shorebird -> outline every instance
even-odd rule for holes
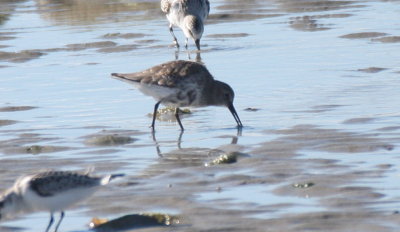
[[[65,215],[64,210],[69,207],[83,200],[93,194],[100,186],[108,184],[111,180],[117,177],[123,176],[123,174],[108,175],[99,177],[95,176],[90,176],[89,173],[81,173],[69,171],[45,171],[19,178],[10,189],[6,190],[0,198],[0,219],[9,217],[19,213],[39,211],[50,211],[50,221],[45,231],[48,232],[54,221],[54,212],[61,212],[61,216],[54,230],[57,231]]]
[[[170,32],[173,37],[175,45],[179,48],[179,45],[177,39],[174,34],[173,30],[173,26],[179,27],[183,32],[186,38],[185,46],[187,50],[188,44],[188,39],[192,38],[195,42],[197,49],[200,50],[200,40],[202,36],[204,29],[204,22],[209,14],[210,8],[210,4],[208,0],[161,0],[161,10],[165,13],[167,18],[169,22],[169,28]]]
[[[155,121],[158,108],[160,104],[170,106],[175,108],[175,117],[182,131],[184,130],[179,115],[180,110],[179,107],[194,107],[217,106],[225,106],[229,109],[237,123],[237,127],[241,128],[242,124],[236,111],[233,105],[234,96],[234,92],[230,86],[223,82],[215,80],[204,65],[195,62],[178,60],[161,64],[148,69],[141,72],[124,74],[120,73],[112,73],[111,75],[116,78],[127,82],[137,87],[140,91],[146,95],[152,96],[157,102],[155,105],[151,127],[154,132],[155,126]]]

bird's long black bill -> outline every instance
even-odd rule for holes
[[[237,113],[232,103],[228,106],[228,108],[232,114],[237,123],[238,127],[243,127],[243,126]]]

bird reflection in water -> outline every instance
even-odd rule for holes
[[[156,136],[156,132],[153,130],[151,133],[152,137],[156,150],[158,156],[160,157],[164,157],[164,156],[161,150],[161,146],[159,141],[157,140]],[[239,137],[242,136],[242,127],[239,127],[238,126],[236,135],[226,136],[227,137],[231,137],[230,145],[237,145],[239,140]],[[185,131],[180,131],[176,141],[176,145],[179,151],[180,150],[184,150],[186,148],[182,148],[182,140],[184,132]],[[212,150],[216,150],[214,149],[209,149]]]

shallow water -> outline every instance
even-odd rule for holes
[[[201,57],[196,57],[195,46],[190,42],[189,52],[182,49],[177,53],[180,59],[201,59],[216,79],[229,83],[235,91],[235,106],[244,125],[242,133],[237,133],[234,120],[227,109],[212,107],[196,109],[182,120],[186,130],[180,138],[179,127],[174,121],[156,121],[155,142],[149,128],[154,101],[127,84],[110,78],[110,73],[140,71],[157,64],[175,59],[176,54],[165,18],[159,9],[159,0],[75,0],[71,1],[21,0],[2,0],[0,6],[0,190],[7,189],[19,175],[46,168],[82,170],[94,166],[97,173],[123,172],[127,175],[67,212],[61,231],[85,231],[91,218],[96,216],[113,218],[126,214],[151,211],[179,214],[183,225],[172,228],[147,228],[138,231],[259,231],[347,231],[399,231],[399,199],[398,182],[399,175],[400,113],[399,19],[400,4],[396,1],[297,1],[293,0],[259,1],[211,1],[211,13],[203,36]],[[0,231],[39,231],[46,227],[48,213],[35,213],[2,223]],[[232,151],[243,152],[236,163],[207,167],[203,165],[219,154]],[[112,136],[123,138],[116,143],[94,142],[93,138]],[[183,34],[176,28],[175,33],[180,43],[184,41]],[[311,183],[309,187],[296,187]]]

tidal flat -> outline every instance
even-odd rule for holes
[[[0,6],[0,191],[7,190],[20,175],[48,169],[77,170],[94,169],[95,174],[126,173],[125,177],[115,181],[86,201],[68,210],[59,231],[90,231],[89,224],[92,218],[114,219],[144,213],[167,214],[179,218],[179,223],[166,226],[132,228],[126,231],[148,232],[157,231],[191,231],[198,232],[247,231],[396,232],[400,230],[400,186],[399,181],[400,111],[399,20],[400,2],[377,0],[322,1],[306,0],[212,0],[210,15],[206,23],[199,53],[191,40],[188,49],[175,49],[159,0],[1,0]],[[215,79],[228,83],[235,91],[235,107],[244,126],[242,130],[237,130],[235,121],[225,107],[190,108],[190,114],[181,115],[185,130],[182,134],[174,117],[166,113],[157,119],[157,129],[154,134],[149,127],[155,101],[131,86],[111,78],[110,73],[137,72],[174,59],[203,62]],[[0,221],[0,231],[43,232],[49,220],[47,211],[16,216],[14,220]],[[183,46],[183,33],[177,28],[174,33]]]

